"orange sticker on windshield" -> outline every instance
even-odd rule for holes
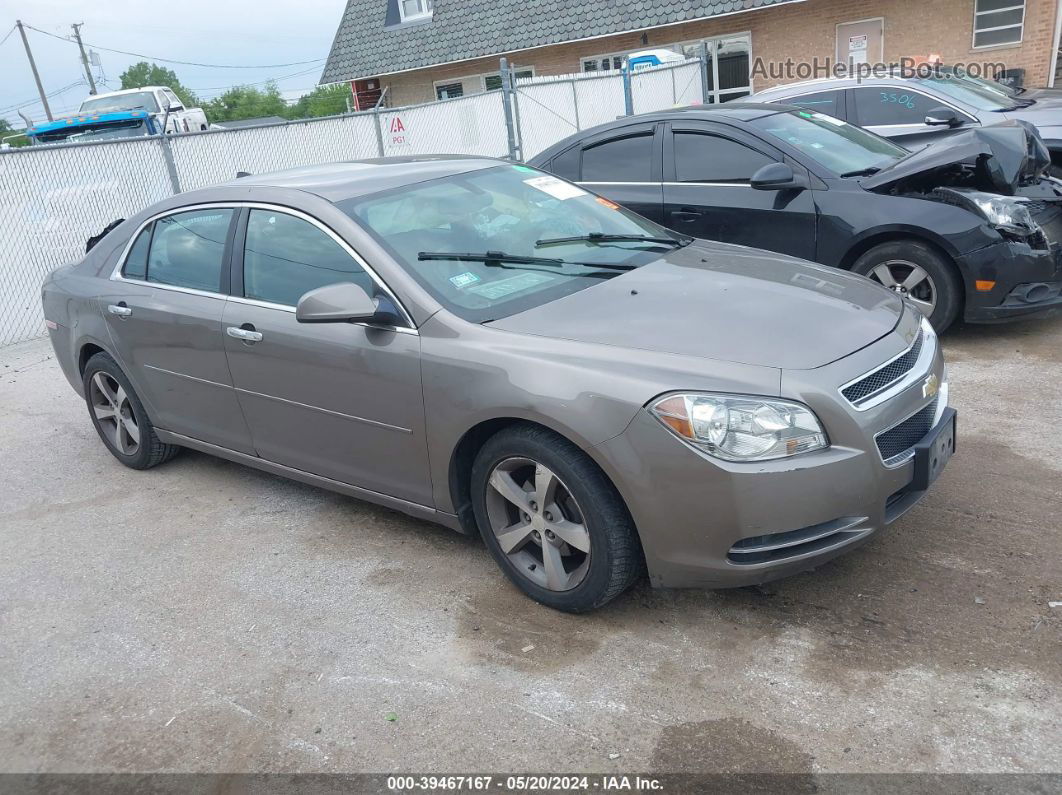
[[[597,202],[610,209],[617,210],[621,207],[619,205],[609,200],[602,197],[595,197]]]

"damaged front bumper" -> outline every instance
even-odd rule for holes
[[[1003,240],[959,258],[963,270],[968,274],[964,318],[966,322],[977,323],[1001,322],[1062,309],[1062,249],[1056,244],[1045,250],[1033,249],[1024,244]],[[990,282],[994,285],[989,291],[978,290],[978,282]]]

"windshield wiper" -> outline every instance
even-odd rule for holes
[[[869,168],[851,171],[840,174],[841,178],[855,177],[860,176],[870,176],[881,171],[881,167],[867,167]]]
[[[530,256],[514,255],[498,251],[489,251],[485,252],[420,252],[417,259],[423,261],[438,260],[480,262],[490,267],[504,267],[508,265],[539,265],[553,267],[562,267],[566,265],[573,265],[611,270],[631,270],[639,266],[620,263],[605,263],[570,261],[558,258],[550,258]]]
[[[669,237],[658,237],[642,235],[610,234],[594,232],[584,235],[536,240],[535,248],[577,242],[601,243],[616,242],[643,242],[678,247],[687,245],[693,238],[678,239]]]

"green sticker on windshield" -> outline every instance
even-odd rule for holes
[[[535,169],[524,166],[514,166],[513,168],[518,171],[526,173],[537,173]]]
[[[806,118],[810,119],[814,118],[814,114],[804,111],[798,111],[798,115],[804,118]]]

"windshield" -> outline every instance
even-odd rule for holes
[[[538,242],[594,234],[646,236],[669,239],[680,237],[602,198],[597,197],[570,183],[525,166],[503,165],[446,177],[338,203],[339,207],[373,234],[423,287],[453,313],[473,323],[496,319],[538,306],[620,274],[604,267],[635,267],[656,260],[668,245],[643,241],[577,240],[538,246]],[[487,252],[514,257],[560,259],[565,263],[447,260],[436,255],[451,253],[481,254]],[[420,259],[420,253],[432,253],[432,259]]]
[[[90,111],[96,113],[103,113],[141,108],[155,114],[160,111],[154,93],[150,91],[141,91],[127,94],[104,96],[87,99],[81,104],[80,112],[85,113]]]
[[[779,113],[751,120],[751,124],[777,137],[837,174],[859,173],[882,169],[893,164],[909,154],[908,150],[886,139],[825,114],[802,110]]]
[[[964,76],[952,75],[917,77],[913,82],[934,88],[949,97],[982,111],[1002,111],[1013,110],[1018,104],[1001,89],[991,88]]]

